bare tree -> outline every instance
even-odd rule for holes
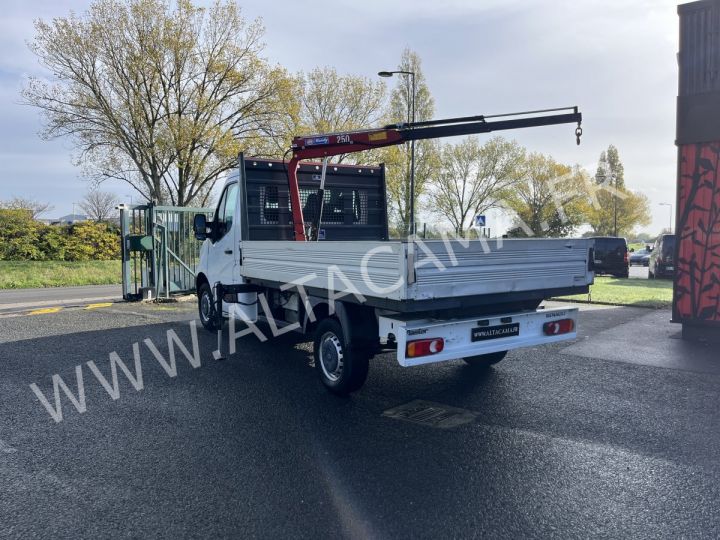
[[[0,208],[15,210],[28,210],[32,215],[33,219],[36,219],[43,214],[52,211],[55,207],[47,203],[42,202],[32,199],[17,197],[13,197],[10,201],[0,201]]]
[[[105,221],[115,216],[117,213],[115,209],[119,201],[118,197],[114,194],[109,192],[104,192],[97,189],[91,189],[79,204],[80,207],[89,218],[97,222]]]
[[[276,94],[284,78],[284,71],[269,66],[261,57],[263,28],[259,21],[247,23],[235,2],[219,0],[208,8],[195,7],[190,0],[95,0],[86,14],[36,22],[36,36],[30,48],[54,76],[53,82],[32,78],[23,92],[25,102],[41,108],[47,122],[44,137],[71,136],[87,174],[96,179],[123,179],[147,199],[183,206],[202,198],[223,173],[233,166],[239,150],[252,151],[262,134],[261,125],[278,114]]]
[[[433,183],[430,194],[430,199],[433,210],[449,220],[458,234],[462,235],[470,224],[474,216],[499,205],[504,193],[520,179],[525,150],[514,141],[509,141],[497,136],[481,146],[476,137],[469,137],[457,144],[448,144],[443,147],[441,165],[433,179]]]

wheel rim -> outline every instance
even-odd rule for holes
[[[211,317],[212,309],[212,302],[209,295],[206,292],[202,294],[200,304],[200,313],[203,321],[209,321]]]
[[[333,332],[327,332],[322,337],[320,341],[319,354],[321,368],[326,378],[333,382],[337,382],[341,377],[344,365],[344,356],[341,343],[338,337]]]

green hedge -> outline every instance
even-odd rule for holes
[[[33,219],[31,213],[25,210],[16,210],[0,209],[0,260],[24,261],[41,260],[75,261],[112,260],[120,258],[120,235],[118,228],[106,223],[82,222],[71,225],[46,225]]]

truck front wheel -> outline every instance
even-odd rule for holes
[[[322,382],[328,390],[339,395],[346,395],[361,388],[367,378],[369,366],[369,356],[358,350],[353,350],[346,343],[340,323],[335,318],[327,318],[320,322],[316,330],[314,342],[314,356],[315,366]]]
[[[199,317],[202,324],[206,329],[212,332],[216,331],[217,329],[215,302],[213,297],[212,290],[208,282],[206,282],[201,284],[198,290],[198,299]]]
[[[499,352],[491,353],[487,354],[464,358],[464,360],[468,365],[479,368],[486,368],[499,362],[504,359],[508,351],[501,351]]]

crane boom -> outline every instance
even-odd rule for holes
[[[305,226],[297,176],[299,162],[306,159],[324,158],[406,143],[410,141],[484,133],[506,130],[572,123],[578,123],[575,133],[578,145],[580,144],[582,115],[576,106],[556,109],[549,109],[497,115],[463,117],[388,125],[382,128],[302,136],[293,139],[291,148],[293,155],[288,165],[288,180],[295,239],[299,241],[306,241]]]

